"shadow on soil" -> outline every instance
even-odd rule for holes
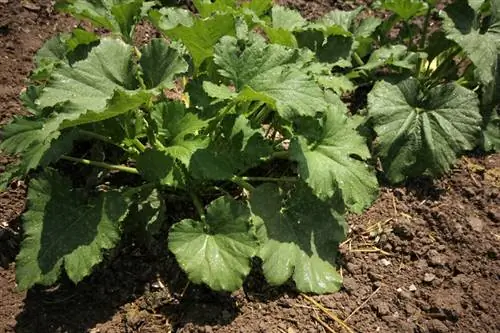
[[[212,292],[206,287],[189,284],[186,276],[179,268],[173,256],[169,254],[152,255],[146,251],[135,249],[123,249],[107,267],[100,267],[87,279],[75,286],[65,276],[58,286],[50,288],[36,287],[29,291],[24,301],[24,310],[16,317],[17,323],[15,330],[19,333],[48,332],[85,332],[105,322],[107,332],[111,321],[115,331],[134,331],[142,328],[161,314],[164,321],[167,317],[171,329],[193,325],[226,325],[232,322],[240,312],[239,303],[249,301],[268,301],[279,298],[285,290],[289,293],[292,286],[288,285],[277,288],[270,287],[265,281],[258,269],[259,263],[255,262],[254,269],[245,283],[243,291],[232,294]]]

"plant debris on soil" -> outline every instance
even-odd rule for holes
[[[344,281],[343,289],[335,294],[312,297],[296,293],[291,285],[278,288],[268,286],[257,269],[247,280],[243,289],[232,294],[215,293],[204,287],[190,284],[160,239],[148,249],[130,246],[120,248],[109,261],[76,287],[66,280],[51,288],[36,287],[26,293],[16,292],[14,261],[21,232],[18,219],[24,209],[25,187],[22,182],[12,184],[10,190],[0,194],[0,264],[5,268],[0,268],[0,332],[287,332],[500,332],[500,153],[491,156],[462,158],[450,175],[439,180],[421,179],[410,182],[404,187],[382,189],[379,199],[365,214],[350,217],[350,234],[341,247],[341,264]],[[76,24],[71,18],[52,12],[51,1],[28,1],[0,0],[0,124],[23,112],[17,97],[32,66],[32,56],[46,39],[58,32],[70,30]],[[307,17],[318,16],[333,8],[350,9],[363,2],[300,1],[276,1],[302,10]],[[0,155],[0,173],[11,159]],[[154,33],[145,28],[145,35]]]

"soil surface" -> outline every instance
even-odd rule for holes
[[[492,156],[463,158],[449,176],[437,181],[421,179],[397,188],[383,188],[376,204],[363,215],[350,217],[351,229],[348,240],[341,246],[344,287],[340,292],[330,295],[309,297],[295,293],[291,285],[273,289],[265,283],[257,269],[247,280],[243,289],[232,294],[213,293],[205,287],[190,285],[161,240],[146,250],[140,247],[122,247],[109,262],[76,287],[66,280],[52,288],[35,288],[26,293],[15,292],[14,260],[20,235],[18,219],[24,208],[25,187],[22,181],[12,185],[10,190],[0,194],[0,264],[5,268],[0,268],[0,332],[177,332],[500,332],[500,153]],[[32,56],[47,38],[58,32],[71,30],[75,23],[71,18],[52,12],[50,1],[0,0],[0,123],[5,123],[15,115],[22,113],[18,97],[26,77],[32,67]],[[333,8],[351,9],[357,3],[353,2],[318,1],[277,1],[300,9],[309,17],[318,16]],[[0,171],[10,159],[0,156]],[[340,318],[342,325],[332,318]]]

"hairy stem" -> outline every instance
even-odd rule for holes
[[[363,61],[357,52],[354,52],[352,56],[355,62],[356,62],[358,66],[363,66],[365,65]]]
[[[425,47],[427,40],[427,36],[429,25],[430,18],[432,11],[432,7],[429,5],[424,21],[421,33],[421,39],[419,45],[418,51],[422,51]],[[423,59],[419,58],[418,60],[416,70],[417,68],[417,79],[421,75]]]
[[[190,191],[189,194],[198,213],[202,221],[205,221],[205,213],[203,205],[199,197],[192,191]]]
[[[412,32],[411,27],[408,21],[404,21],[404,25],[406,30],[407,30],[408,34],[408,39],[409,37],[408,44],[408,50],[410,50],[410,52],[413,48],[413,36]]]
[[[69,161],[86,165],[98,167],[110,170],[114,170],[128,173],[133,174],[139,174],[138,170],[135,168],[130,167],[122,165],[115,165],[103,162],[93,161],[91,160],[72,157],[70,156],[62,155],[61,158],[62,159]]]
[[[140,152],[144,152],[146,148],[140,141],[138,138],[134,138],[133,141],[134,145]]]
[[[78,128],[78,132],[82,133],[81,134],[94,139],[110,144],[123,149],[123,147],[122,147],[110,139],[110,138],[100,134],[85,130],[79,129]]]
[[[298,178],[294,177],[248,177],[240,177],[242,180],[247,181],[258,181],[267,182],[265,181],[272,182],[294,182],[298,181]]]
[[[255,187],[254,187],[244,179],[246,177],[233,176],[231,179],[232,182],[238,185],[246,190],[250,192],[253,192],[255,189]]]

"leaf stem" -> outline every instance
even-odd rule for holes
[[[91,160],[72,157],[70,156],[62,155],[61,158],[62,159],[69,161],[86,165],[98,167],[110,170],[114,170],[128,173],[133,174],[139,174],[138,170],[135,168],[129,167],[122,165],[115,165],[103,162],[93,161]]]
[[[131,141],[133,141],[134,145],[140,152],[144,152],[146,149],[146,148],[138,138],[135,138]]]
[[[110,138],[100,134],[86,130],[78,129],[78,133],[79,131],[81,134],[97,140],[105,142],[123,149],[121,146],[110,139]]]
[[[279,177],[281,178],[275,177],[239,177],[244,181],[258,181],[267,182],[265,181],[274,182],[294,182],[298,181],[298,178],[296,177]]]
[[[189,194],[198,213],[202,221],[205,221],[205,213],[203,205],[199,197],[193,191],[189,191]]]
[[[409,37],[408,44],[408,50],[410,50],[410,52],[413,48],[413,43],[412,38],[413,40],[413,35],[411,29],[411,27],[408,21],[404,21],[404,25],[408,33],[408,39]]]
[[[432,8],[429,4],[429,6],[427,10],[422,29],[421,35],[421,39],[419,45],[418,51],[423,51],[424,48],[427,41],[427,37],[428,29],[430,18],[432,12]],[[421,75],[423,59],[419,58],[418,60],[416,70],[417,68],[417,77],[418,79]]]
[[[244,179],[246,177],[233,176],[231,179],[232,182],[238,185],[246,190],[250,192],[253,192],[255,189],[255,187],[254,187]]]
[[[359,66],[363,66],[365,65],[363,61],[357,52],[354,52],[352,56],[354,60],[358,65]]]

